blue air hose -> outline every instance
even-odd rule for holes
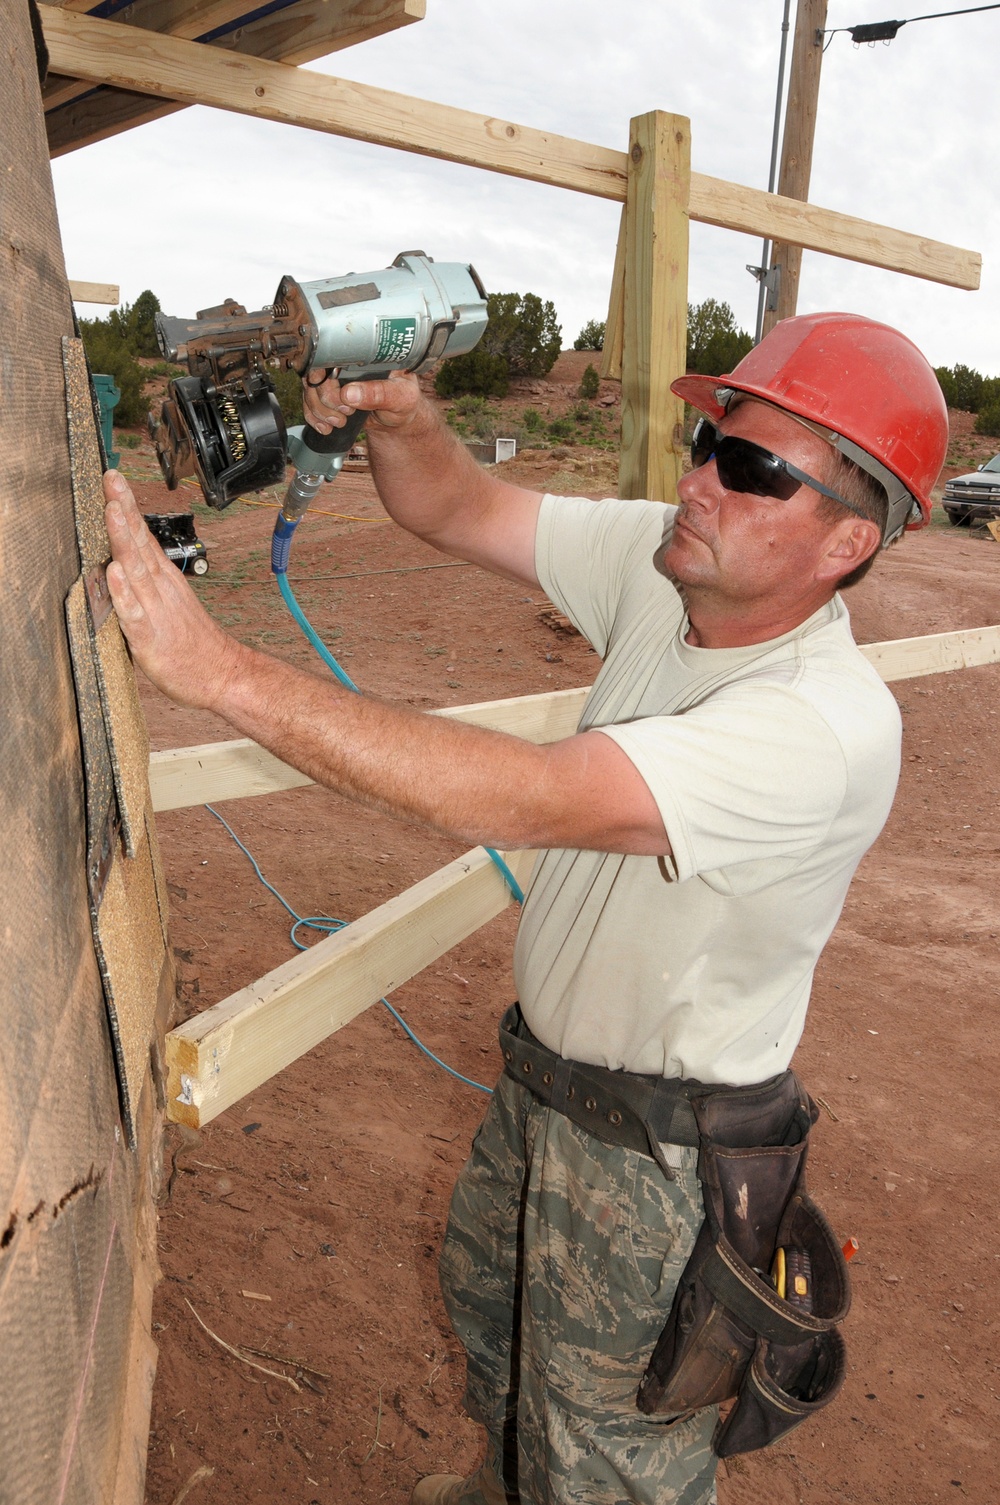
[[[331,934],[345,928],[350,922],[323,916],[307,917],[299,916],[277,889],[267,880],[253,855],[221,814],[210,805],[205,805],[205,809],[224,827],[235,843],[249,860],[259,881],[278,901],[292,918],[294,922],[289,933],[293,945],[301,952],[309,948],[299,937],[299,930],[303,927]],[[462,1083],[482,1092],[492,1095],[492,1089],[463,1075],[438,1057],[421,1041],[397,1010],[383,997],[381,1001],[414,1044],[435,1064]]]

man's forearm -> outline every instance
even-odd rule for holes
[[[534,549],[540,495],[510,484],[480,467],[420,391],[414,375],[396,375],[384,381],[348,382],[342,389],[333,377],[304,387],[305,416],[323,433],[342,424],[350,413],[360,408],[370,412],[366,432],[375,481],[385,507],[400,525],[443,551],[529,583],[536,581]]]
[[[655,805],[634,769],[616,745],[596,731],[542,747],[510,735],[429,715],[354,694],[329,680],[298,670],[251,649],[241,648],[210,707],[237,729],[326,787],[388,813],[424,824],[464,841],[508,848],[566,847],[659,854],[669,851]]]
[[[373,477],[384,507],[399,525],[447,552],[455,552],[450,541],[456,533],[465,534],[476,510],[486,504],[483,470],[427,400],[421,399],[409,424],[391,429],[375,422],[368,424],[366,438]]]
[[[239,731],[328,788],[389,813],[432,826],[463,841],[517,847],[551,843],[562,834],[552,816],[553,794],[548,750],[507,735],[438,718],[356,694],[324,678],[291,667],[254,650],[244,649],[238,669],[211,707]]]

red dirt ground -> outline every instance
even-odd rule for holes
[[[857,1236],[848,1384],[835,1406],[775,1449],[720,1468],[721,1505],[923,1505],[957,1499],[994,1505],[1000,1359],[996,1336],[998,1138],[995,1126],[1000,904],[995,873],[1000,845],[1000,665],[897,683],[905,730],[904,773],[890,826],[862,866],[821,966],[797,1067],[823,1106],[812,1161],[812,1185],[840,1234]],[[159,1357],[149,1458],[148,1505],[282,1501],[305,1505],[405,1503],[420,1473],[475,1465],[478,1431],[461,1413],[462,1359],[445,1320],[434,1273],[449,1193],[486,1099],[422,1057],[379,1004],[194,1136],[167,1130],[175,1171],[160,1220],[162,1279],[154,1311]],[[598,664],[582,639],[557,634],[539,618],[542,595],[464,567],[416,569],[447,562],[385,521],[367,475],[344,475],[299,531],[292,572],[303,607],[363,688],[418,706],[454,704],[589,683]],[[309,788],[220,807],[272,883],[299,913],[354,919],[458,854],[457,845]],[[219,823],[200,807],[159,817],[181,986],[180,1018],[216,1002],[289,957],[288,918]],[[938,522],[891,553],[849,601],[861,642],[1000,622],[1000,545]],[[512,909],[395,993],[392,1001],[431,1048],[468,1076],[490,1085],[497,1077],[496,1019],[512,995],[509,960],[516,917]],[[298,664],[312,661],[267,572],[269,512],[239,503],[223,516],[196,510],[213,571],[195,586],[212,611],[238,635]],[[524,482],[591,494],[614,489],[590,451],[517,460],[504,472]],[[185,746],[231,735],[216,718],[175,708],[143,686],[154,747]],[[194,496],[166,497],[145,446],[122,456],[147,511],[189,505]],[[194,1313],[223,1341],[260,1350],[255,1363],[298,1377],[297,1388],[232,1357],[199,1326]]]

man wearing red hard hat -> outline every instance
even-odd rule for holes
[[[676,504],[538,496],[477,467],[407,376],[341,388],[333,378],[306,392],[307,417],[323,432],[364,407],[374,477],[385,506],[400,525],[449,553],[546,590],[604,660],[575,735],[546,746],[372,701],[237,644],[205,614],[179,571],[162,559],[120,477],[107,479],[111,593],[137,662],[174,699],[209,708],[320,783],[468,840],[541,850],[525,900],[514,957],[518,997],[501,1024],[503,1071],[455,1192],[440,1272],[449,1316],[468,1353],[467,1408],[487,1429],[487,1460],[472,1478],[435,1474],[416,1483],[412,1505],[603,1505],[714,1502],[716,1459],[767,1444],[819,1410],[839,1388],[845,1361],[838,1325],[850,1300],[842,1253],[802,1179],[813,1105],[788,1066],[803,1027],[815,963],[836,923],[855,867],[887,819],[899,771],[900,721],[894,699],[854,644],[840,588],[860,578],[883,546],[925,522],[947,442],[947,410],[930,366],[902,334],[847,313],[784,320],[728,376],[680,378],[672,389],[704,413]]]

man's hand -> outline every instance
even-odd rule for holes
[[[105,472],[106,520],[113,558],[107,569],[108,586],[118,618],[135,660],[156,686],[178,703],[203,709],[214,705],[233,678],[243,672],[243,661],[251,652],[227,635],[210,617],[177,567],[169,561],[148,530],[128,485],[116,470]]]
[[[387,380],[364,382],[351,381],[342,386],[335,377],[327,377],[325,370],[317,369],[309,372],[303,384],[303,404],[306,421],[321,433],[328,433],[333,429],[343,427],[348,417],[359,409],[372,412],[375,424],[388,429],[399,429],[411,424],[422,400],[416,376],[405,372],[392,372]]]

